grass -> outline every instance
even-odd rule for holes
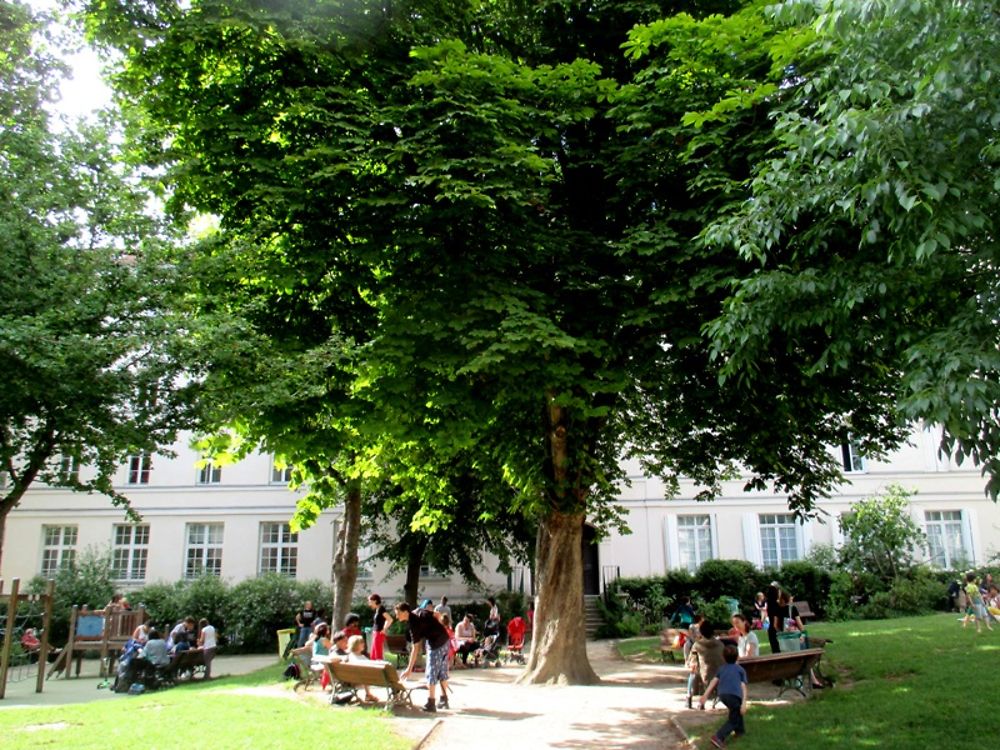
[[[213,681],[207,685],[191,684],[139,696],[120,695],[120,699],[83,704],[0,711],[0,733],[4,750],[72,747],[76,750],[131,748],[165,750],[209,747],[215,750],[286,750],[302,750],[304,736],[309,738],[305,745],[320,747],[375,747],[387,750],[402,750],[413,744],[394,733],[384,712],[357,708],[337,709],[324,703],[295,700],[291,688],[278,685],[274,666],[250,674]]]
[[[1000,629],[977,635],[974,628],[963,630],[955,614],[936,615],[880,621],[813,624],[808,630],[816,635],[833,639],[823,658],[823,671],[839,678],[835,689],[815,692],[813,699],[785,704],[752,704],[747,714],[747,735],[732,746],[745,750],[839,749],[849,747],[894,750],[901,748],[982,748],[989,723],[981,724],[978,718],[994,716],[996,702],[996,667],[1000,660]],[[706,725],[699,714],[684,714],[678,718],[701,747],[710,747],[707,736],[725,721],[720,711]],[[623,648],[636,655],[654,646],[653,660],[658,660],[657,638],[627,640]]]

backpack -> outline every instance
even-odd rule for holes
[[[288,664],[283,673],[283,676],[286,680],[291,679],[299,680],[301,674],[300,667],[296,662]]]

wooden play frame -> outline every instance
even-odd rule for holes
[[[44,594],[20,594],[20,578],[14,578],[11,582],[11,589],[9,594],[3,593],[5,583],[0,578],[0,603],[7,603],[7,618],[3,642],[0,648],[0,700],[5,697],[6,686],[11,654],[15,636],[14,629],[19,602],[42,602],[44,607],[42,628],[38,658],[38,669],[35,692],[40,694],[43,690],[46,663],[49,649],[48,637],[53,607],[55,584],[54,580],[48,579]]]

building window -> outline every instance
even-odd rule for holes
[[[221,467],[210,461],[199,469],[198,478],[198,484],[206,485],[207,484],[217,484],[221,482]]]
[[[420,566],[420,578],[443,578],[447,576],[440,572],[432,566],[424,564]]]
[[[143,453],[128,457],[128,485],[144,485],[149,484],[151,469],[151,455]]]
[[[65,482],[78,481],[79,477],[79,459],[73,456],[67,455],[63,455],[60,459],[58,472],[61,481]]]
[[[841,445],[841,454],[843,470],[848,473],[861,473],[866,471],[866,462],[858,443],[854,441],[849,441]]]
[[[276,465],[272,464],[271,479],[271,484],[287,484],[291,481],[292,467],[288,466],[280,468]]]
[[[75,563],[75,558],[78,530],[76,526],[57,526],[43,525],[43,542],[41,572],[42,576],[51,576],[56,574],[59,570],[71,567]]]
[[[298,534],[291,532],[289,523],[271,522],[265,522],[260,525],[260,573],[278,573],[292,577],[296,576],[297,568],[297,550]]]
[[[777,568],[786,563],[800,559],[799,528],[792,514],[761,514],[759,518],[762,559],[764,568]]]
[[[139,525],[121,524],[114,526],[113,533],[112,556],[112,575],[116,580],[129,581],[144,581],[146,574],[150,529],[148,525]]]
[[[223,532],[224,525],[220,523],[202,523],[198,524],[187,524],[186,531],[185,578],[194,578],[204,575],[221,576]]]
[[[712,558],[712,536],[711,519],[709,515],[677,516],[677,538],[679,554],[679,565],[693,573],[706,561]]]
[[[949,570],[965,567],[971,559],[965,541],[964,524],[961,511],[925,511],[926,530],[931,564],[936,567]]]

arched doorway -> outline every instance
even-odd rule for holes
[[[583,583],[584,595],[600,595],[599,555],[596,530],[588,524],[584,524],[583,530],[582,541]]]

